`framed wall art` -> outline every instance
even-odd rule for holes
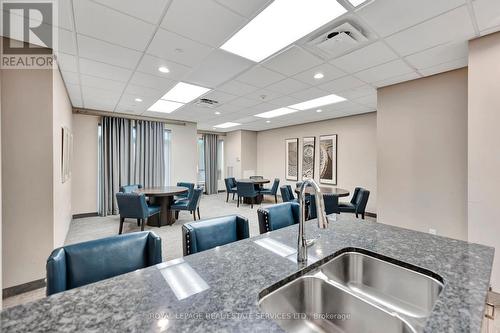
[[[314,179],[315,159],[315,149],[316,137],[304,137],[302,147],[302,180],[307,178]]]
[[[337,185],[337,135],[330,135],[320,136],[319,144],[320,156],[320,183],[333,185]]]
[[[293,181],[298,181],[298,146],[299,138],[294,138],[285,140],[286,144],[286,167],[285,165],[286,179]]]

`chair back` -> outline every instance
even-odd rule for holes
[[[144,219],[148,217],[148,207],[146,201],[145,195],[136,193],[127,193],[118,192],[116,195],[119,213],[121,217],[127,218],[131,218]]]
[[[255,184],[251,182],[237,182],[237,192],[238,196],[243,197],[255,197],[259,194],[258,193],[255,188]]]
[[[198,188],[197,188],[193,190],[193,194],[191,198],[189,200],[188,206],[188,210],[194,211],[199,205],[200,199],[201,201],[201,197],[203,190],[204,189]]]
[[[364,214],[367,204],[370,192],[368,190],[364,189],[360,189],[358,196],[358,198],[356,201],[355,205],[356,209],[356,213],[360,214]]]
[[[279,178],[275,178],[275,181],[274,179],[273,185],[271,189],[271,193],[272,195],[276,195],[279,187],[280,180]]]
[[[356,205],[356,203],[358,199],[358,197],[360,193],[361,187],[356,187],[353,193],[352,197],[350,201],[351,204]]]
[[[290,185],[284,185],[280,187],[280,191],[282,196],[282,201],[285,202],[289,202],[295,199],[294,194],[293,196],[293,191]]]
[[[137,191],[137,190],[142,188],[143,186],[139,184],[133,184],[131,185],[124,185],[120,187],[119,191],[123,193],[131,193]]]
[[[263,179],[263,176],[251,176],[248,178],[258,180]]]
[[[226,178],[224,179],[226,190],[229,193],[234,186],[232,186],[232,179],[230,178]]]
[[[259,208],[258,211],[259,229],[261,234],[265,233],[269,231],[275,230],[299,223],[300,217],[300,204],[293,202],[286,202],[262,208]]]
[[[248,219],[237,215],[232,215],[230,216],[220,217],[198,221],[191,223],[186,223],[182,226],[183,240],[184,255],[187,255],[207,250],[215,247],[220,246],[244,239],[249,237]]]
[[[49,257],[46,264],[47,276],[47,295],[49,295],[85,285],[156,264],[162,263],[161,244],[161,238],[152,232],[136,232],[129,234],[114,236],[66,246],[54,250]]]
[[[177,197],[184,198],[191,198],[195,184],[193,183],[181,182],[177,182],[177,184],[176,185],[180,187],[184,187],[188,188],[188,192],[182,193],[177,195]]]
[[[339,212],[338,199],[338,195],[328,194],[323,194],[323,196],[325,207],[325,212],[327,215],[336,213],[337,215]],[[316,209],[315,196],[311,194],[310,198],[309,211],[309,219],[313,219],[317,218],[317,213]]]

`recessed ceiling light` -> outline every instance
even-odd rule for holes
[[[158,72],[159,71],[163,73],[169,73],[170,71],[166,66],[162,66],[158,68]]]
[[[224,123],[218,125],[215,125],[214,128],[228,128],[237,126],[241,125],[240,123],[228,122]]]
[[[266,123],[271,123],[271,121],[269,120],[267,120]]]
[[[355,7],[356,7],[367,1],[368,0],[347,0]]]
[[[306,110],[310,109],[340,102],[345,101],[346,99],[337,95],[333,94],[329,95],[314,99],[304,102],[289,106],[289,108],[300,110]]]
[[[307,1],[299,0],[275,0],[252,20],[235,34],[225,43],[220,48],[224,50],[254,61],[259,62],[287,46],[306,35],[338,17],[346,12],[346,9],[336,1],[330,0],[311,0]]]
[[[159,112],[166,113],[170,113],[176,110],[184,105],[183,103],[172,102],[172,101],[159,100],[147,109],[149,110],[147,111]]]
[[[140,98],[135,98],[135,101],[137,102],[141,102],[144,101]]]
[[[195,85],[189,84],[183,82],[179,82],[169,91],[160,99],[171,101],[179,102],[184,103],[188,103],[211,90],[211,89]]]
[[[293,113],[299,111],[297,110],[288,108],[284,107],[285,108],[281,108],[269,111],[255,115],[256,117],[267,118],[272,118],[288,114]]]
[[[222,114],[218,111],[214,112],[215,115],[219,115]]]
[[[321,113],[322,111],[323,110],[319,109],[315,111],[318,113]]]
[[[317,73],[313,75],[314,79],[319,80],[324,78],[324,74],[320,72]]]

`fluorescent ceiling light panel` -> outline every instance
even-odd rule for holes
[[[272,118],[288,114],[293,113],[299,111],[294,109],[284,107],[286,108],[281,108],[270,111],[269,111],[255,115],[256,117],[267,118]]]
[[[355,7],[356,7],[367,1],[368,0],[347,0]]]
[[[224,50],[254,61],[259,62],[336,18],[345,13],[346,9],[335,0],[275,0],[251,21],[234,35],[225,43],[220,48]]]
[[[289,106],[289,108],[300,110],[306,110],[326,105],[338,103],[346,100],[346,99],[337,95],[333,94],[329,95],[314,99],[304,102]]]
[[[218,125],[215,125],[214,128],[228,128],[237,126],[241,125],[240,123],[228,122],[224,123]]]
[[[171,101],[183,103],[188,103],[192,101],[211,90],[211,89],[195,85],[189,84],[183,82],[179,82],[169,91],[160,99]]]
[[[160,99],[147,109],[149,110],[147,111],[159,112],[166,113],[170,113],[176,110],[184,105],[185,104],[181,103],[169,101],[162,100]]]

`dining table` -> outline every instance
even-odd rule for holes
[[[160,187],[147,187],[139,189],[134,192],[141,193],[148,197],[151,204],[155,204],[161,206],[160,215],[160,226],[171,225],[176,221],[174,212],[171,210],[171,206],[174,201],[174,196],[182,194],[187,192],[190,190],[186,187],[178,186],[164,186]],[[152,226],[158,226],[157,222],[152,220],[153,219],[148,219],[147,225]]]
[[[247,178],[243,178],[245,179],[238,179],[236,183],[241,182],[253,183],[257,191],[258,191],[262,188],[264,184],[270,183],[270,179],[258,178],[253,179]],[[261,204],[263,200],[263,196],[264,195],[260,194],[255,198],[255,201],[254,198],[244,198],[244,203],[248,204],[252,203],[252,199],[254,204]]]
[[[350,191],[341,188],[320,186],[320,189],[323,195],[324,194],[334,195],[338,197],[346,197],[350,195]],[[305,191],[306,194],[314,194],[314,188],[309,186],[308,186]],[[299,194],[301,189],[297,187],[295,190],[296,193]]]

